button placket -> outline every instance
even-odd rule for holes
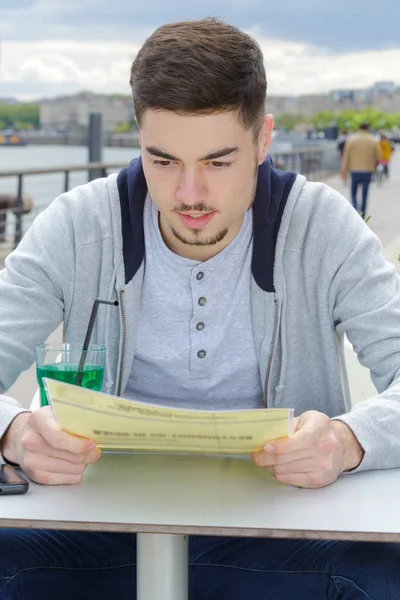
[[[207,274],[202,270],[192,274],[191,282],[193,302],[193,315],[191,323],[191,377],[207,378],[209,375],[209,370],[207,356],[209,343],[207,332],[206,321],[209,308],[210,289]]]

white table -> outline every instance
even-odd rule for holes
[[[306,490],[277,484],[265,470],[253,465],[249,460],[191,456],[139,455],[106,455],[96,464],[88,468],[81,486],[42,487],[31,483],[29,493],[21,496],[3,496],[0,501],[0,527],[9,527],[138,532],[138,600],[153,600],[161,597],[165,600],[187,600],[187,534],[240,536],[357,540],[372,541],[400,541],[400,512],[397,507],[400,494],[400,470],[380,471],[343,476],[331,486],[322,489]]]

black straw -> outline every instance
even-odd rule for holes
[[[89,322],[84,340],[83,345],[82,351],[78,367],[78,372],[76,378],[76,385],[80,386],[82,383],[83,371],[87,356],[87,353],[89,346],[98,310],[99,304],[103,304],[116,306],[120,305],[118,301],[112,301],[102,300],[98,298],[94,301]]]

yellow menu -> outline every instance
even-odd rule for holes
[[[292,432],[293,409],[262,409],[223,411],[183,410],[125,399],[54,380],[44,378],[45,385],[49,402],[62,429],[78,436],[94,439],[100,447],[106,450],[216,454],[247,454],[260,449],[270,440],[289,436]]]

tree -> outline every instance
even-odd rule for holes
[[[336,124],[337,116],[331,111],[327,110],[318,112],[311,118],[311,122],[315,129],[322,130],[332,126]]]
[[[298,125],[304,122],[304,118],[302,115],[296,114],[289,112],[283,112],[276,117],[276,123],[277,127],[282,129],[286,131],[290,131],[294,129]]]
[[[39,105],[34,103],[23,103],[15,105],[0,104],[0,121],[4,124],[4,128],[20,129],[27,127],[38,129],[40,125],[39,110]]]

